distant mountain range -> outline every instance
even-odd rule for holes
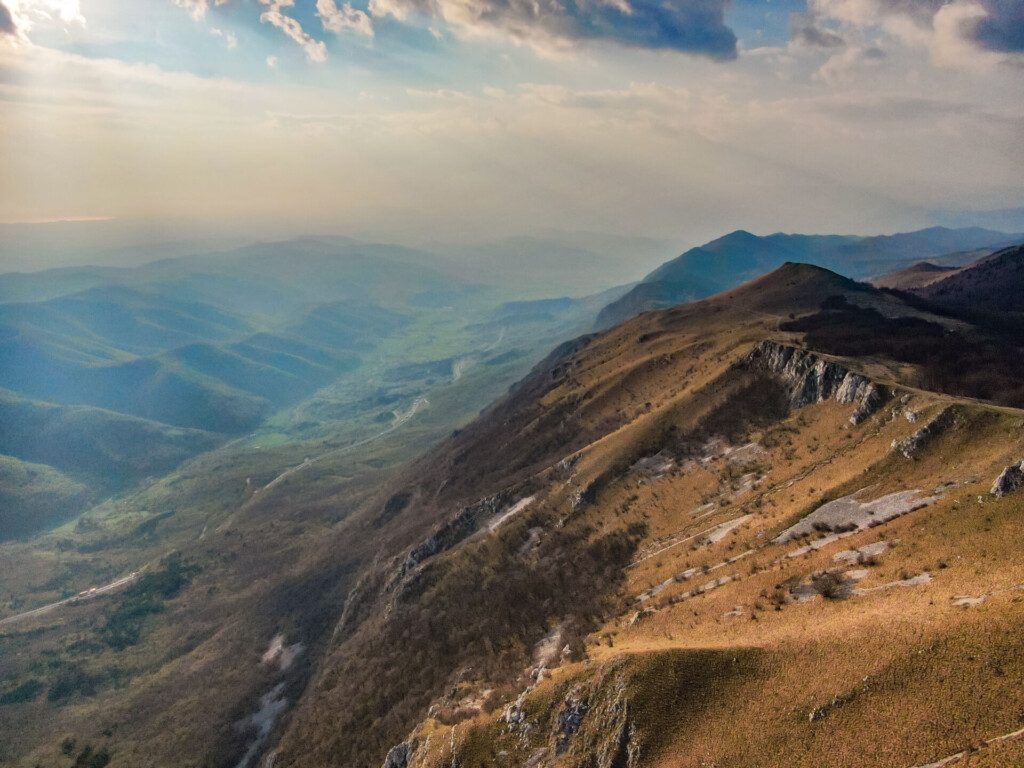
[[[688,251],[659,267],[623,296],[606,307],[599,314],[597,324],[600,328],[610,327],[640,313],[706,297],[735,286],[778,267],[787,261],[814,264],[855,279],[864,279],[905,267],[922,260],[945,257],[957,266],[970,262],[979,249],[992,250],[1024,240],[1024,235],[1013,235],[979,228],[953,229],[935,227],[914,232],[870,237],[827,235],[778,234],[759,236],[740,230]]]
[[[417,313],[435,311],[471,296],[471,285],[429,264],[431,256],[413,250],[339,240],[302,240],[258,245],[222,253],[157,261],[135,268],[85,267],[0,276],[0,451],[10,484],[0,478],[0,536],[30,529],[29,516],[41,526],[73,514],[87,496],[76,483],[98,492],[110,492],[173,466],[259,424],[272,413],[307,396],[356,367],[389,335],[408,327]],[[52,502],[50,515],[15,514],[34,494],[33,510]],[[29,470],[17,462],[37,463],[47,471]]]
[[[406,311],[421,305],[444,302],[465,286],[438,271],[412,262],[402,250],[367,245],[356,249],[312,240],[245,248],[227,254],[163,261],[132,269],[59,270],[4,278],[0,311],[0,386],[31,398],[63,404],[90,405],[174,425],[230,435],[252,427],[273,409],[294,401],[358,364],[360,356],[407,322]]]

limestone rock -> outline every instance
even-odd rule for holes
[[[854,373],[838,363],[826,360],[815,353],[770,341],[765,341],[756,346],[747,357],[745,362],[747,366],[778,378],[787,389],[791,407],[798,408],[830,400],[857,405],[850,420],[853,425],[860,424],[876,412],[888,398],[888,392],[860,374]]]
[[[927,424],[905,440],[893,440],[892,449],[904,455],[905,458],[912,459],[927,445],[953,425],[956,415],[956,409],[952,406],[948,406]]]
[[[411,743],[405,742],[395,746],[390,749],[385,758],[382,768],[408,768],[414,749]]]
[[[1024,459],[1018,464],[1014,464],[1006,467],[993,484],[991,494],[997,497],[1005,496],[1018,491],[1024,488]]]

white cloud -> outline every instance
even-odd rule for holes
[[[934,33],[928,45],[932,60],[937,65],[953,68],[985,70],[1007,58],[1001,54],[984,50],[963,33],[975,23],[987,16],[986,10],[980,3],[962,0],[956,0],[941,8],[936,14],[933,21]]]
[[[327,59],[327,52],[325,43],[315,39],[304,30],[300,22],[294,18],[283,13],[282,9],[293,7],[296,0],[258,0],[267,10],[261,13],[260,20],[281,29],[284,34],[300,46],[309,60],[316,63],[324,63]]]
[[[833,55],[823,64],[815,74],[816,78],[832,85],[847,84],[855,81],[860,71],[867,67],[876,67],[886,57],[882,49],[875,47],[850,46],[844,50]]]
[[[23,38],[35,25],[84,26],[86,21],[81,11],[80,0],[1,0],[0,5],[0,22],[8,34]]]
[[[236,34],[231,31],[225,31],[216,27],[210,27],[210,34],[221,39],[223,39],[227,48],[233,50],[237,48],[238,44],[238,39]]]
[[[211,4],[211,0],[173,0],[176,5],[186,10],[197,20],[204,19]],[[226,5],[230,0],[213,0],[211,5],[218,6]]]
[[[461,36],[478,38],[498,35],[533,47],[543,52],[569,48],[586,42],[609,42],[632,48],[686,52],[719,60],[731,60],[737,56],[737,38],[725,20],[726,0],[596,0],[585,2],[572,0],[412,0],[369,0],[369,14],[379,18],[389,16],[399,21],[417,18],[442,21]]]
[[[863,32],[878,31],[908,46],[927,49],[933,64],[940,67],[962,69],[985,69],[1002,62],[1024,62],[1024,52],[1015,49],[1020,33],[1008,31],[1018,24],[1020,0],[890,0],[810,0],[809,9],[814,17],[838,22],[849,29]]]
[[[336,33],[340,33],[346,30],[353,31],[371,38],[374,34],[373,24],[368,14],[361,10],[356,9],[347,1],[339,8],[335,0],[317,0],[316,6],[318,15],[322,22],[324,29]]]

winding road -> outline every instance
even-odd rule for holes
[[[0,627],[30,618],[45,614],[62,606],[84,602],[108,593],[112,592],[137,580],[141,572],[135,571],[104,586],[89,589],[67,598],[15,615],[0,619]]]

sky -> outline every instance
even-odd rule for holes
[[[222,0],[0,0],[0,222],[8,233],[61,223],[69,230],[111,220],[131,230],[268,236],[333,232],[396,241],[465,241],[552,230],[638,235],[694,244],[731,230],[875,233],[912,229],[954,216],[969,223],[973,212],[1024,208],[1024,2],[1017,0]]]

